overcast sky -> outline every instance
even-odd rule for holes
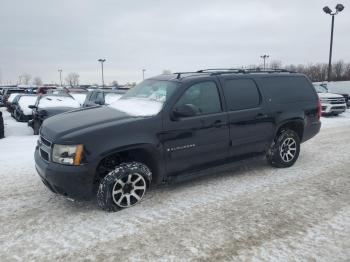
[[[147,0],[142,1],[92,0],[62,0],[58,1],[40,0],[0,0],[0,60],[1,80],[4,84],[8,81],[17,82],[19,74],[28,73],[34,77],[39,75],[46,83],[59,82],[58,68],[63,68],[63,77],[70,72],[77,72],[80,76],[80,83],[100,83],[101,73],[97,58],[105,58],[105,82],[116,80],[120,83],[142,80],[142,68],[147,68],[146,77],[160,74],[164,68],[174,71],[219,67],[245,66],[261,63],[259,56],[265,53],[270,55],[270,60],[279,60],[284,64],[327,62],[328,58],[331,18],[322,11],[323,6],[328,5],[333,8],[339,1],[327,0],[295,0],[291,1],[267,0],[236,1],[238,0],[192,1]],[[341,0],[345,7],[344,11],[335,17],[334,60],[341,59],[350,63],[350,0]]]

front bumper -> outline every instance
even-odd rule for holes
[[[43,182],[50,190],[54,192],[65,196],[71,198],[78,200],[90,200],[94,195],[94,188],[93,184],[95,172],[95,168],[90,168],[86,165],[78,166],[73,166],[63,165],[51,162],[46,161],[40,156],[38,147],[36,147],[35,154],[35,163],[36,169]]]
[[[322,114],[340,113],[342,113],[346,111],[347,105],[345,103],[341,104],[334,104],[322,103]]]

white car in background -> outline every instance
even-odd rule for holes
[[[320,99],[322,110],[322,114],[325,115],[338,115],[346,111],[347,106],[345,100],[344,96],[338,94],[330,93],[327,88],[321,85],[315,85],[315,88],[317,92]]]

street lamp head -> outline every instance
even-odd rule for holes
[[[97,61],[101,62],[105,62],[107,60],[105,59],[100,59]]]
[[[344,10],[344,5],[341,4],[337,4],[335,8],[337,11],[338,12],[340,12]]]
[[[323,11],[327,14],[331,14],[332,12],[332,10],[327,6],[326,5],[323,9]]]

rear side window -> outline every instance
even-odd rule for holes
[[[305,101],[314,100],[315,96],[315,92],[313,86],[309,83],[305,77],[299,76],[293,76],[295,77],[287,76],[272,77],[262,78],[261,81],[262,86],[266,92],[266,93],[271,101],[277,103],[289,103],[299,101]]]
[[[229,111],[241,110],[258,107],[260,103],[260,94],[254,81],[250,79],[235,79],[233,80],[226,80],[223,87]]]

